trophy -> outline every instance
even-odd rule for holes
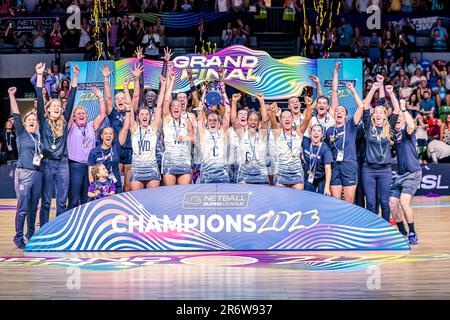
[[[220,102],[222,96],[220,87],[218,82],[214,81],[210,81],[206,86],[206,90],[205,101],[208,106],[213,107],[217,106]]]

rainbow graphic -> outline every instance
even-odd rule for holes
[[[51,221],[36,233],[27,245],[24,251],[222,251],[267,250],[283,251],[302,250],[312,251],[321,250],[409,250],[409,245],[397,229],[376,215],[362,208],[333,198],[310,192],[290,189],[255,185],[204,184],[202,185],[183,185],[143,190],[120,194],[90,202],[63,214]]]
[[[315,86],[308,76],[317,74],[317,60],[313,60],[298,56],[281,59],[274,59],[267,52],[258,50],[253,50],[241,45],[234,45],[226,48],[216,53],[205,56],[209,60],[215,57],[219,57],[223,66],[225,61],[225,57],[229,57],[236,60],[240,57],[249,56],[257,58],[256,66],[252,70],[252,75],[259,80],[224,79],[226,84],[244,92],[253,94],[256,92],[262,92],[267,100],[283,99],[287,99],[292,96],[296,96],[301,94],[306,86]],[[144,85],[146,88],[159,89],[159,78],[163,63],[162,61],[144,60]],[[123,82],[126,77],[131,77],[131,71],[137,63],[136,57],[122,60],[116,62],[116,90],[123,89]],[[190,90],[189,79],[180,80],[184,69],[174,67],[177,81],[174,86],[173,92],[186,92]],[[237,68],[230,64],[225,69],[228,74]],[[249,73],[249,68],[243,67],[239,69],[245,74]],[[195,84],[197,85],[207,80],[194,79]],[[185,56],[189,58],[202,55],[194,54]],[[212,66],[209,69],[219,70],[217,66]]]

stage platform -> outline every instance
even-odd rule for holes
[[[219,252],[147,253],[143,252],[75,253],[24,252],[15,248],[12,241],[14,230],[15,199],[0,201],[0,299],[219,299],[231,300],[242,299],[448,299],[450,295],[450,279],[448,275],[450,267],[450,197],[430,198],[416,196],[413,201],[416,219],[416,229],[420,238],[420,244],[412,247],[410,251],[382,251],[248,252]]]

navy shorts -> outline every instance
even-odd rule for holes
[[[332,166],[332,172],[331,185],[340,185],[345,187],[357,185],[358,171],[358,161],[346,161],[344,162],[334,162]]]
[[[121,164],[127,165],[131,165],[132,161],[132,149],[130,148],[121,148],[120,161]]]
[[[414,172],[407,172],[401,175],[396,174],[393,178],[393,182],[391,186],[390,197],[400,198],[401,193],[408,194],[414,196],[421,183],[422,177],[422,171],[418,171]]]

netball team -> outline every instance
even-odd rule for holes
[[[352,82],[346,82],[347,91],[355,100],[358,109],[351,116],[346,106],[339,104],[338,79],[340,63],[336,63],[333,76],[331,100],[322,94],[319,78],[311,76],[317,87],[317,99],[292,97],[288,101],[288,109],[279,108],[276,102],[266,103],[263,94],[254,93],[260,110],[239,107],[244,97],[238,92],[229,97],[223,80],[224,70],[219,69],[218,90],[222,98],[218,105],[207,105],[205,86],[195,87],[190,70],[190,93],[171,94],[177,80],[170,61],[171,52],[166,50],[157,94],[153,91],[144,92],[143,83],[142,51],[139,47],[136,53],[140,63],[131,70],[132,77],[124,80],[124,90],[113,93],[110,89],[111,70],[106,66],[102,67],[104,91],[92,86],[92,98],[98,109],[97,117],[90,121],[85,107],[74,106],[79,69],[75,64],[66,105],[61,100],[48,98],[44,76],[45,66],[42,62],[36,65],[37,108],[21,116],[15,97],[16,87],[8,90],[17,138],[19,157],[15,174],[15,187],[18,199],[14,245],[22,249],[35,232],[36,216],[39,207],[39,223],[41,227],[48,222],[52,195],[56,196],[56,215],[89,201],[125,191],[179,184],[204,183],[237,183],[271,185],[317,192],[353,203],[359,187],[364,191],[366,208],[389,221],[392,214],[400,231],[411,244],[418,244],[410,202],[421,182],[421,169],[418,158],[415,134],[415,122],[406,109],[405,101],[398,100],[391,85],[385,85],[383,77],[379,76],[364,101],[357,93]],[[383,91],[387,98],[388,104],[373,108],[371,102],[376,91]],[[392,177],[392,155],[391,150],[395,150],[398,170]],[[28,228],[24,236],[25,220]],[[132,81],[134,90],[128,90]]]

